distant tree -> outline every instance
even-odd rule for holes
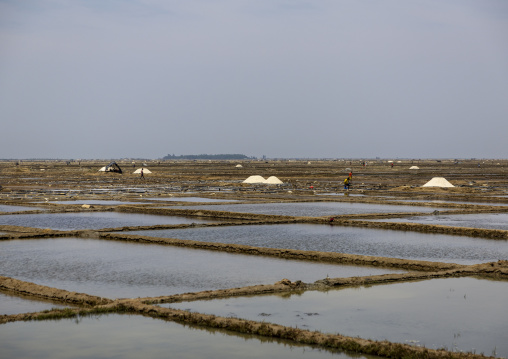
[[[217,154],[213,155],[211,154],[189,155],[181,155],[177,156],[168,154],[168,155],[163,157],[164,160],[196,160],[200,159],[211,160],[241,160],[252,159],[255,157],[249,157],[245,155],[241,154]]]

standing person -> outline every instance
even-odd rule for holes
[[[344,182],[344,188],[345,190],[349,190],[350,184],[350,179],[349,177],[345,179]]]
[[[353,175],[351,170],[349,173],[349,178],[352,179],[352,175]]]
[[[140,174],[141,172],[140,178],[141,178],[145,179],[144,178],[143,168],[141,168]]]

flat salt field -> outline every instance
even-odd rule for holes
[[[91,229],[114,228],[129,226],[145,226],[173,224],[207,223],[219,221],[213,220],[201,219],[193,217],[153,215],[126,213],[108,211],[106,212],[95,212],[61,213],[4,215],[0,216],[0,225],[9,225],[40,228],[49,228],[55,230],[68,230]]]
[[[448,203],[455,204],[467,204],[476,205],[497,206],[508,206],[508,203],[485,202],[463,201],[459,201],[437,200],[415,199],[397,199],[395,196],[394,198],[390,198],[390,200],[401,202],[413,202],[417,203],[420,202],[424,202],[440,204],[444,204]]]
[[[208,198],[202,197],[164,197],[162,198],[145,198],[146,200],[159,201],[169,201],[188,202],[237,202],[237,200],[217,199]]]
[[[439,225],[474,228],[508,230],[508,213],[483,213],[481,214],[473,214],[441,215],[423,216],[374,220],[372,221],[385,222],[419,223],[422,224]]]
[[[133,359],[144,358],[148,359],[177,358],[243,359],[271,358],[288,359],[323,359],[327,358],[344,359],[374,359],[378,357],[329,351],[268,338],[234,334],[224,331],[215,330],[163,321],[141,316],[117,315],[98,316],[50,321],[16,322],[0,325],[0,346],[2,350],[1,356],[7,358],[67,359],[78,358],[118,358]]]
[[[14,212],[27,211],[44,210],[44,208],[35,207],[31,206],[27,206],[7,205],[0,205],[0,212]]]
[[[62,204],[79,204],[100,205],[114,205],[133,204],[145,204],[148,202],[131,202],[127,201],[109,200],[69,200],[67,201],[49,201],[49,203]]]
[[[49,301],[39,300],[34,299],[36,298],[30,297],[20,296],[5,292],[0,292],[0,315],[8,315],[24,313],[37,312],[45,310],[49,310],[53,308],[65,308],[70,306],[65,306],[61,304],[55,303]]]
[[[273,295],[167,304],[161,306],[229,317],[235,317],[330,333],[338,333],[349,336],[419,345],[434,349],[443,348],[454,351],[468,351],[504,357],[508,357],[508,312],[506,308],[506,299],[508,295],[508,282],[469,278],[434,279],[425,281],[350,288],[325,292],[309,292],[287,296]]]
[[[278,224],[270,225],[228,226],[180,229],[135,231],[122,233],[157,237],[247,245],[259,247],[279,248],[331,252],[421,260],[466,264],[475,264],[496,261],[500,259],[508,260],[508,241],[483,239],[460,236],[421,233],[417,232],[373,229],[310,224]]]
[[[258,214],[294,216],[308,216],[312,217],[317,216],[376,213],[387,213],[428,212],[430,213],[440,208],[420,206],[379,205],[375,204],[340,202],[303,202],[295,203],[290,203],[245,204],[217,205],[201,205],[181,207],[174,206],[170,208],[181,208],[185,209],[194,208],[205,210],[223,211]]]
[[[268,257],[243,255],[177,247],[80,238],[53,238],[1,241],[0,246],[0,275],[51,287],[110,298],[134,298],[240,287],[262,284],[272,284],[285,278],[295,281],[312,282],[328,277],[349,277],[404,272],[394,270],[369,267],[351,266],[290,260]]]

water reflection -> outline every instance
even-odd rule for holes
[[[376,220],[374,221],[389,222],[400,222],[404,223],[408,222],[435,225],[442,225],[460,227],[508,230],[508,213],[481,213],[483,214],[442,215],[424,216],[388,219]]]
[[[507,334],[508,312],[505,307],[508,294],[508,281],[495,281],[470,278],[451,278],[416,282],[343,289],[325,292],[305,292],[300,295],[282,299],[278,296],[264,296],[169,304],[164,306],[223,316],[233,316],[246,319],[269,322],[306,329],[366,338],[404,343],[414,343],[430,348],[447,348],[454,351],[471,351],[482,352],[489,355],[495,351],[497,355],[506,357],[508,353],[508,339]]]
[[[304,202],[302,203],[280,203],[258,204],[243,204],[221,205],[196,205],[196,208],[207,210],[224,211],[259,214],[295,216],[319,216],[370,213],[389,213],[412,212],[433,212],[439,208],[413,206],[385,205],[358,203],[336,202]],[[171,207],[174,208],[184,208],[189,209],[189,207]]]
[[[177,238],[200,241],[215,242],[249,245],[258,247],[281,248],[332,252],[422,260],[468,264],[475,264],[496,261],[500,259],[508,259],[508,241],[502,241],[456,236],[387,230],[307,224],[262,225],[198,228],[141,231],[128,232],[147,236]]]
[[[39,299],[35,300],[36,298],[19,295],[15,295],[11,293],[4,292],[0,292],[0,315],[8,315],[32,312],[37,312],[54,308],[63,308],[67,307],[59,303]]]
[[[228,332],[195,327],[184,326],[173,322],[167,322],[140,316],[117,315],[82,317],[79,321],[73,320],[45,321],[41,322],[17,322],[0,325],[0,345],[3,358],[67,358],[144,358],[148,359],[167,358],[201,358],[234,359],[275,358],[308,359],[335,358],[339,359],[356,358],[374,359],[376,357],[334,352],[277,340],[245,335],[239,336]]]
[[[181,224],[217,222],[219,220],[203,219],[195,217],[169,216],[127,213],[113,212],[108,212],[91,212],[69,213],[28,214],[20,215],[6,215],[0,216],[0,225],[9,225],[39,228],[49,228],[55,230],[99,229],[104,228],[114,228],[128,226],[147,226],[167,224]]]
[[[401,272],[387,269],[329,264],[282,259],[271,257],[253,256],[167,246],[78,238],[56,238],[52,239],[22,240],[12,240],[1,243],[0,260],[0,271],[2,275],[47,286],[111,298],[155,296],[239,287],[261,284],[272,284],[284,278],[294,281],[314,282],[327,276],[336,277],[363,276],[386,273]]]

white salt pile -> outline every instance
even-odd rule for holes
[[[412,166],[408,169],[419,169],[419,167],[417,166]]]
[[[453,185],[443,177],[435,177],[421,187],[456,187]]]
[[[243,183],[248,183],[252,184],[257,183],[265,183],[265,179],[261,176],[257,175],[254,175],[247,178],[247,179],[242,182]]]
[[[240,164],[237,164],[236,167],[237,168],[241,168],[244,167]]]
[[[283,182],[281,180],[274,176],[272,176],[270,177],[264,181],[264,183],[269,184],[282,184]]]

